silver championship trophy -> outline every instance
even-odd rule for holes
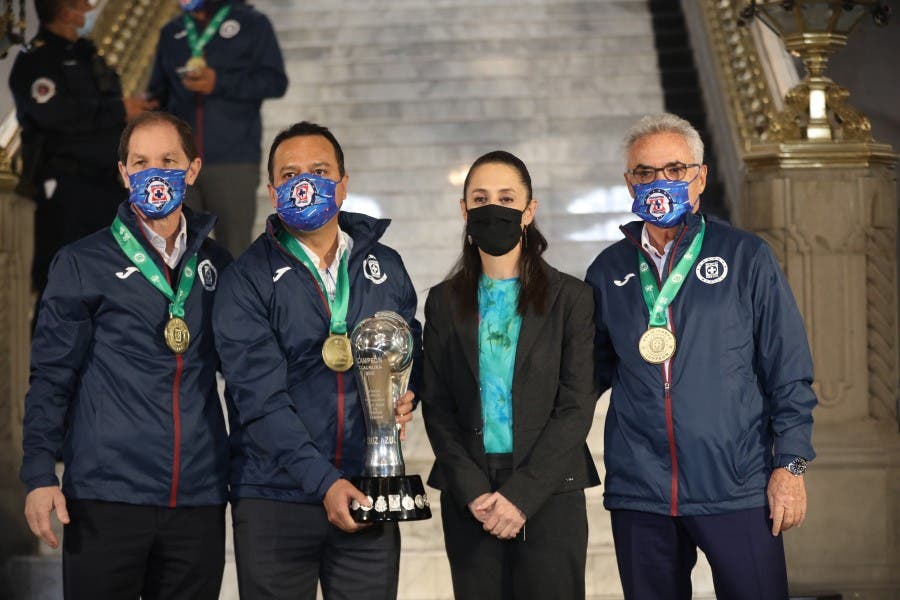
[[[401,450],[398,427],[395,420],[395,407],[398,400],[406,391],[413,361],[414,338],[406,321],[395,312],[381,311],[357,324],[350,337],[355,361],[359,393],[366,422],[367,438],[364,475],[350,481],[369,498],[370,507],[361,506],[355,499],[351,504],[351,514],[356,521],[363,522],[420,520],[431,518],[430,508],[421,477],[417,475],[407,476]]]

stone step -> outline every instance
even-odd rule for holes
[[[423,80],[433,81],[470,79],[502,73],[506,76],[533,77],[558,76],[591,76],[597,73],[642,75],[655,78],[657,71],[657,60],[655,54],[629,56],[628,61],[623,61],[621,56],[605,54],[551,55],[534,59],[522,56],[478,56],[444,59],[414,56],[400,57],[388,63],[378,60],[359,60],[351,62],[327,59],[313,62],[294,62],[287,66],[287,73],[291,82],[301,84],[312,81],[325,86],[355,82],[401,82]]]
[[[515,135],[501,139],[485,139],[474,142],[443,143],[439,140],[428,144],[405,144],[400,141],[395,145],[383,145],[375,146],[366,139],[340,138],[348,170],[355,164],[366,165],[370,168],[397,169],[401,166],[412,178],[420,167],[436,167],[444,165],[449,169],[467,168],[473,159],[486,152],[501,148],[516,154],[528,165],[550,161],[555,162],[562,156],[593,157],[599,165],[621,161],[620,136],[598,136],[597,132],[586,131],[565,136],[545,135],[529,138],[523,138],[516,134],[514,128],[509,129]],[[622,180],[618,178],[615,184],[620,185]],[[341,136],[336,130],[335,135]]]
[[[444,122],[465,123],[510,119],[514,120],[560,118],[632,117],[638,113],[659,112],[662,106],[662,95],[654,91],[637,97],[627,97],[622,90],[609,90],[600,95],[557,95],[539,98],[531,97],[441,99],[409,97],[401,101],[374,101],[366,98],[324,103],[295,99],[292,95],[281,100],[264,105],[263,114],[265,127],[263,146],[267,145],[278,131],[295,122],[305,120],[319,123],[332,128],[339,128],[343,126],[372,124],[376,125],[417,124],[423,126]],[[574,161],[580,157],[568,157]]]
[[[423,23],[389,22],[377,25],[352,25],[340,23],[330,26],[317,23],[315,27],[309,27],[309,23],[290,24],[280,21],[276,28],[280,44],[285,48],[325,46],[359,46],[366,47],[393,46],[400,40],[406,45],[425,43],[432,44],[450,41],[455,42],[470,42],[506,40],[514,41],[597,36],[612,37],[645,36],[653,33],[651,24],[646,21],[626,17],[587,16],[567,18],[557,18],[541,20],[470,20],[434,21]]]
[[[567,55],[582,53],[602,53],[619,56],[626,61],[640,47],[639,53],[653,47],[654,39],[652,33],[627,36],[567,36],[520,39],[496,39],[464,41],[448,40],[407,43],[401,39],[389,40],[377,45],[346,44],[322,45],[297,41],[280,45],[284,54],[290,57],[289,61],[332,60],[348,61],[381,59],[387,61],[400,57],[414,56],[439,58],[451,56],[455,58],[496,54],[504,56],[543,56],[556,54]]]
[[[383,3],[374,6],[343,2],[341,11],[306,10],[303,5],[270,6],[266,12],[278,32],[284,29],[308,27],[312,22],[317,27],[377,27],[398,23],[409,25],[420,25],[451,22],[508,23],[533,22],[564,20],[589,17],[598,13],[596,2],[506,2],[423,2],[407,5],[392,1],[389,6]],[[640,2],[604,2],[603,12],[609,19],[632,18],[639,16],[645,9]]]
[[[634,96],[659,93],[658,83],[645,75],[626,73],[605,75],[602,80],[550,75],[538,79],[525,76],[510,76],[502,75],[453,80],[443,79],[407,81],[402,86],[390,81],[352,82],[298,86],[289,94],[290,103],[301,105],[306,102],[325,104],[357,100],[402,102],[411,99],[440,99],[541,98],[551,98],[588,95],[588,96],[621,98],[626,91]]]

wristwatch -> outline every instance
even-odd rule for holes
[[[789,471],[792,475],[797,476],[803,475],[807,470],[808,463],[806,459],[799,457],[795,457],[791,462],[787,464],[784,468]]]

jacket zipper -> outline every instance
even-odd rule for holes
[[[671,358],[660,365],[664,388],[664,400],[667,436],[671,464],[670,503],[670,516],[678,516],[678,466],[677,453],[674,430],[674,421],[671,394]],[[669,265],[667,272],[671,272],[672,267],[677,250],[687,230],[685,225],[671,249],[668,259]],[[637,245],[639,251],[647,255],[648,264],[654,264],[651,258],[636,239],[623,229],[626,236]],[[671,305],[667,308],[668,328],[674,335],[675,331],[673,322]],[[656,272],[657,286],[661,289],[662,284],[661,279],[662,273]]]
[[[671,357],[662,366],[664,385],[664,394],[666,414],[666,423],[672,469],[671,481],[670,516],[678,516],[678,466],[677,453],[674,430],[674,421],[671,394]],[[667,273],[671,273],[677,249],[680,245],[687,230],[686,225],[682,230],[670,251]],[[667,308],[668,328],[674,335],[675,331],[672,314],[671,303]],[[661,272],[658,276],[658,284],[661,288]]]
[[[176,371],[173,379],[172,396],[173,428],[173,453],[172,480],[170,490],[169,507],[172,508],[176,507],[179,481],[180,467],[181,428],[180,415],[180,401],[179,396],[180,386],[180,382],[183,372],[183,355],[176,354]],[[165,275],[170,287],[172,286],[171,278],[168,267],[163,259],[165,270]]]
[[[180,464],[181,431],[179,391],[180,393],[180,381],[182,377],[184,365],[183,355],[176,354],[176,371],[173,379],[172,394],[173,434],[173,449],[172,478],[170,487],[169,504],[170,509],[176,507],[179,482]],[[138,229],[150,247],[154,249],[159,256],[163,266],[163,270],[170,288],[172,288],[170,270],[163,256],[147,237],[139,222]]]

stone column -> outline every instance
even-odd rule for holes
[[[886,600],[900,597],[900,448],[898,429],[898,323],[896,240],[898,212],[896,158],[889,146],[871,143],[814,143],[794,142],[758,147],[745,158],[748,165],[739,225],[760,235],[770,243],[788,278],[804,318],[813,355],[819,407],[815,410],[814,442],[818,456],[806,477],[810,511],[803,528],[785,534],[792,593],[840,591],[845,597]]]
[[[33,249],[33,202],[12,193],[16,182],[0,149],[0,533],[0,566],[13,554],[31,554],[37,545],[28,529],[23,516],[24,489],[17,479],[22,456],[22,433],[23,403],[28,381],[30,337],[30,315],[33,302],[30,273]]]

